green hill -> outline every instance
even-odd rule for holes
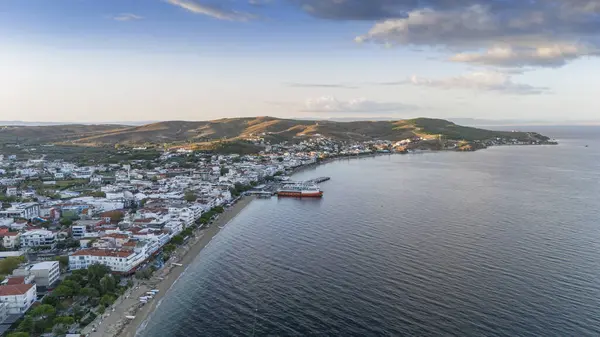
[[[251,118],[231,118],[208,121],[168,121],[132,127],[119,125],[61,125],[39,126],[10,126],[0,127],[0,144],[54,144],[94,146],[152,144],[208,144],[218,141],[233,141],[260,138],[276,143],[284,141],[295,141],[318,135],[344,141],[388,140],[396,141],[416,136],[427,137],[441,136],[448,140],[463,140],[472,141],[493,139],[499,137],[525,141],[535,139],[546,142],[548,138],[536,133],[493,131],[457,125],[446,120],[425,118],[391,121],[366,121],[346,122],[297,120],[268,117],[253,117]]]

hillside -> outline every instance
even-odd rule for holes
[[[0,144],[44,144],[48,143],[91,146],[153,144],[202,144],[217,141],[233,141],[260,137],[272,142],[292,141],[315,135],[319,135],[345,141],[349,140],[362,141],[379,139],[395,141],[417,136],[431,136],[440,135],[449,140],[484,140],[500,137],[515,138],[519,140],[527,140],[536,139],[545,141],[549,138],[534,133],[516,132],[501,132],[461,126],[445,120],[424,118],[395,121],[361,121],[351,122],[317,121],[282,119],[270,117],[257,117],[255,118],[234,118],[200,122],[180,121],[168,121],[138,126],[104,125],[61,125],[39,126],[10,126],[0,127]]]
[[[35,144],[52,143],[68,141],[75,141],[84,137],[88,137],[96,135],[104,134],[113,130],[123,128],[125,126],[108,124],[102,125],[91,125],[70,124],[66,125],[25,126],[0,126],[0,144]]]

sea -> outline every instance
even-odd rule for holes
[[[328,176],[332,179],[320,185],[325,192],[322,199],[259,199],[252,202],[217,235],[171,289],[138,335],[143,337],[186,336],[600,336],[600,127],[528,127],[558,140],[557,146],[499,146],[471,153],[431,152],[336,161],[305,170],[293,177],[297,180]]]

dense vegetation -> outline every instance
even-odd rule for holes
[[[119,285],[120,277],[111,274],[107,266],[97,264],[91,266],[87,269],[75,270],[68,276],[48,295],[44,297],[41,304],[31,309],[20,322],[15,332],[8,336],[27,336],[45,333],[52,333],[56,335],[63,335],[71,328],[78,325],[82,327],[87,325],[91,322],[109,306],[125,291],[126,287]]]

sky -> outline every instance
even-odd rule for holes
[[[0,121],[83,122],[181,120],[206,120],[226,117],[269,116],[292,118],[407,118],[420,116],[446,118],[516,119],[555,121],[600,120],[600,0],[60,0],[1,0],[0,5]]]

